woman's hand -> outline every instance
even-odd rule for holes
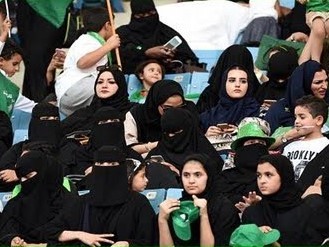
[[[25,241],[23,240],[25,239],[21,239],[21,238],[17,236],[15,237],[11,240],[11,246],[25,246],[27,245]]]
[[[107,239],[114,236],[114,234],[93,234],[85,232],[79,232],[79,234],[78,239],[85,244],[89,246],[101,246],[101,243],[113,244],[115,242],[109,239]]]
[[[235,204],[235,207],[240,210],[241,213],[243,213],[245,209],[251,205],[253,205],[257,203],[262,200],[261,196],[257,195],[255,191],[251,192],[249,192],[248,197],[243,196],[242,199],[243,197],[244,202],[240,202]]]
[[[197,207],[199,207],[200,211],[200,216],[206,216],[208,215],[207,210],[207,200],[203,198],[199,198],[195,195],[192,195],[193,201],[194,201],[194,205]]]
[[[112,245],[110,246],[113,247],[129,247],[129,242],[125,241],[120,241],[116,242]]]
[[[223,133],[221,129],[215,126],[210,126],[207,131],[205,135],[206,137],[217,136]]]
[[[6,183],[8,183],[12,182],[17,181],[19,180],[16,174],[15,170],[8,169],[0,171],[0,179]]]
[[[180,208],[180,201],[176,199],[168,199],[164,201],[159,205],[159,220],[168,220],[171,213],[172,212]]]

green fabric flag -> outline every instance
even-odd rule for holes
[[[41,16],[52,24],[57,28],[59,28],[63,23],[65,19],[67,9],[69,5],[73,0],[27,0],[27,3]]]
[[[305,45],[305,43],[299,42],[295,42],[277,39],[267,35],[263,35],[263,36],[260,43],[258,54],[255,64],[258,69],[263,70],[267,70],[268,63],[269,57],[269,52],[273,47],[280,46],[284,47],[285,46],[294,48],[298,54],[299,55],[300,55]]]
[[[0,74],[0,110],[6,112],[8,116],[11,116],[13,109],[14,106],[19,94],[19,87],[8,79],[8,78],[1,73]]]

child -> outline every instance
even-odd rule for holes
[[[132,94],[129,100],[133,102],[144,103],[149,90],[154,83],[159,80],[163,79],[165,74],[165,70],[163,66],[158,61],[154,59],[150,59],[143,62],[138,65],[135,72],[136,77],[137,77],[142,84],[142,89]]]
[[[148,183],[148,181],[146,169],[146,163],[140,161],[135,159],[127,159],[127,171],[128,179],[129,189],[133,191],[140,192],[144,191]]]
[[[322,173],[326,162],[329,145],[329,140],[322,135],[321,128],[326,121],[328,116],[328,107],[324,100],[310,95],[309,96],[305,96],[296,101],[295,114],[296,119],[295,122],[295,128],[303,138],[295,141],[286,146],[283,151],[283,155],[287,156],[291,161],[293,165],[295,175],[295,179],[301,187],[303,191],[311,185],[313,185],[315,181]]]
[[[7,40],[5,44],[1,53],[0,58],[0,82],[1,80],[0,89],[1,95],[0,106],[0,110],[4,111],[10,116],[14,108],[22,110],[22,111],[31,112],[36,103],[22,95],[19,91],[19,87],[9,80],[7,77],[11,77],[20,70],[20,65],[23,56],[23,52],[21,48],[11,40]]]
[[[328,22],[329,16],[329,1],[309,0],[299,0],[297,1],[303,4],[306,4],[306,24],[310,27],[311,31],[309,38],[307,42],[299,59],[299,65],[306,61],[311,59],[320,62],[321,55],[323,48],[324,39],[328,36],[329,30]]]
[[[55,90],[60,110],[66,115],[70,115],[76,110],[84,107],[90,105],[91,102],[94,95],[94,83],[97,76],[97,67],[102,66],[108,63],[112,65],[111,51],[119,47],[120,43],[120,39],[118,35],[113,35],[111,24],[110,24],[107,10],[103,8],[95,8],[87,11],[83,19],[85,28],[87,33],[80,36],[72,45],[69,50],[65,59],[63,73],[57,77],[55,85]]]

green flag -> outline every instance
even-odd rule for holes
[[[6,112],[8,116],[11,116],[13,109],[14,106],[19,94],[19,88],[17,85],[12,82],[5,76],[0,72],[0,110]]]
[[[59,28],[63,23],[65,19],[67,8],[69,5],[73,0],[27,0],[28,4],[41,16],[52,24],[56,27]]]

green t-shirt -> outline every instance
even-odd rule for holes
[[[19,94],[19,87],[8,79],[8,78],[1,73],[0,74],[0,93],[1,91],[0,100],[0,110],[6,112],[7,116],[11,116],[14,106]]]

